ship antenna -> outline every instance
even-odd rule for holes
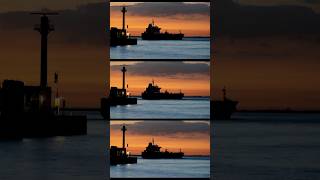
[[[154,146],[154,138],[152,138],[152,143]]]
[[[152,19],[152,26],[154,26],[154,19]]]

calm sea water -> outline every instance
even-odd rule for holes
[[[88,136],[82,136],[60,137],[37,139],[25,139],[22,141],[0,141],[0,180],[7,180],[16,179],[20,180],[24,179],[67,180],[86,180],[90,179],[97,180],[106,179],[105,151],[106,143],[106,136],[105,138],[106,124],[102,121],[88,121]]]
[[[261,113],[236,113],[233,121],[214,121],[214,135],[213,139],[214,145],[213,177],[220,180],[238,179],[242,180],[253,179],[267,180],[271,179],[280,180],[286,179],[290,180],[295,179],[309,180],[320,179],[320,114]],[[80,180],[89,179],[105,179],[107,170],[105,164],[105,146],[106,139],[105,134],[106,126],[104,121],[88,121],[88,136],[59,137],[38,139],[26,139],[22,141],[0,141],[0,179],[40,179],[57,180],[72,179]],[[210,160],[206,158],[187,158],[180,161],[170,160],[160,160],[156,161],[139,159],[139,163],[135,165],[116,166],[111,168],[111,177],[119,177],[122,170],[127,177],[140,176],[177,177],[208,177]],[[97,111],[92,117],[100,117]],[[187,171],[180,171],[180,169],[190,169]]]
[[[187,97],[182,100],[144,100],[138,97],[138,104],[134,105],[120,106],[110,107],[111,118],[118,119],[137,119],[141,118],[148,119],[167,119],[165,118],[174,119],[176,118],[181,119],[206,119],[210,118],[210,103],[209,98],[189,98]]]
[[[190,177],[197,178],[210,178],[210,157],[186,157],[183,159],[159,159],[155,160],[149,159],[143,159],[139,157],[137,164],[123,165],[111,166],[110,172],[112,177],[117,178],[115,177],[128,178],[144,178],[148,177],[161,178],[183,178],[187,177],[192,178]]]
[[[253,179],[266,180],[307,180],[320,179],[320,114],[301,114],[279,113],[236,113],[234,117],[237,120],[231,121],[214,121],[214,127],[215,135],[213,139],[214,143],[214,148],[213,175],[216,179],[223,180],[230,180],[234,179],[243,180]]]
[[[127,46],[123,46],[111,47],[110,55],[112,59],[210,59],[210,38],[185,38],[182,40],[171,40],[149,41],[141,40],[141,38],[138,38],[138,45]]]

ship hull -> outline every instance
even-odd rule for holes
[[[225,100],[227,101],[212,101],[211,104],[211,109],[213,116],[213,118],[211,119],[218,120],[228,120],[230,119],[232,114],[236,111],[236,107],[238,103],[237,101]]]

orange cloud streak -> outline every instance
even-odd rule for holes
[[[162,31],[166,31],[174,33],[179,33],[179,30],[187,36],[210,36],[210,17],[202,15],[192,15],[192,17],[179,15],[166,17],[148,17],[144,16],[130,15],[130,10],[126,16],[126,24],[128,25],[128,29],[129,33],[135,36],[140,36],[142,32],[144,32],[146,27],[154,20],[156,25],[162,28]],[[111,27],[115,27],[122,28],[122,15],[120,11],[111,11],[110,16],[110,23]]]
[[[187,96],[209,96],[210,92],[210,83],[209,85],[210,78],[208,74],[208,76],[200,75],[195,75],[191,78],[187,78],[182,75],[177,75],[173,78],[167,77],[157,77],[145,76],[133,75],[128,71],[126,75],[126,84],[128,84],[128,91],[133,95],[140,95],[144,91],[148,84],[154,80],[156,84],[162,88],[162,91],[168,90],[170,92],[180,92],[180,89]],[[122,74],[119,70],[111,71],[111,87],[122,87]]]
[[[133,134],[129,129],[126,133],[126,144],[128,144],[128,151],[135,155],[140,155],[141,153],[152,139],[154,138],[155,143],[161,146],[163,152],[166,148],[169,151],[176,152],[181,150],[187,155],[210,155],[210,139],[209,135],[196,133],[190,134],[191,133],[185,134],[180,133],[173,136],[175,137],[165,136],[152,136]],[[111,129],[110,134],[110,145],[115,146],[122,147],[122,133],[120,130],[121,126],[119,124],[119,130]],[[198,138],[189,138],[191,135]]]

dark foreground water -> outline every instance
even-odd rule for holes
[[[175,118],[182,119],[206,119],[210,118],[210,103],[209,98],[185,98],[182,100],[143,100],[140,98],[138,98],[138,104],[134,105],[120,106],[110,107],[111,118],[118,119],[137,119],[141,118],[148,119],[177,119]]]
[[[105,138],[106,124],[102,121],[88,121],[88,136],[82,136],[60,137],[37,139],[25,139],[22,141],[0,141],[0,180],[9,180],[14,179],[21,180],[25,179],[54,180],[99,180],[106,179],[105,153],[106,137]]]
[[[216,121],[213,123],[215,132],[214,140],[214,148],[213,175],[216,179],[223,180],[246,180],[250,179],[269,180],[307,180],[320,179],[320,114],[260,113],[238,113],[233,117],[237,119],[233,121]]]
[[[140,178],[142,177],[147,178],[145,177],[166,178],[184,178],[188,177],[197,178],[210,178],[210,157],[187,157],[183,159],[158,159],[154,160],[150,159],[143,159],[138,156],[138,164],[123,165],[111,166],[110,172],[112,177]]]
[[[214,154],[213,169],[212,177],[221,180],[245,180],[249,179],[270,180],[309,180],[320,179],[320,114],[250,113],[236,113],[232,121],[213,121],[214,130],[213,145]],[[22,141],[0,141],[0,180],[22,179],[74,180],[96,180],[105,179],[108,170],[105,164],[106,137],[105,136],[106,126],[104,121],[88,121],[88,136],[61,137],[37,139],[26,139]],[[198,158],[190,159],[186,158],[180,161],[162,160],[155,162],[139,159],[139,163],[134,165],[111,167],[111,177],[119,177],[122,171],[126,177],[150,176],[155,177],[209,177],[209,159]],[[98,112],[89,116],[98,117]]]
[[[210,38],[185,38],[179,41],[177,40],[171,40],[149,41],[142,40],[139,37],[138,41],[138,45],[127,46],[123,46],[111,47],[110,52],[111,59],[210,59]]]

